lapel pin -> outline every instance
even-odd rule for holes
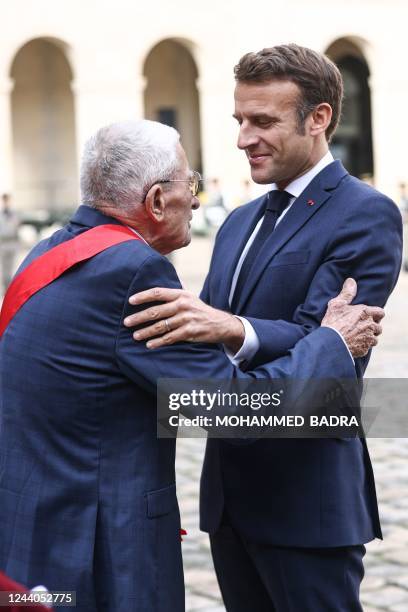
[[[307,202],[307,203],[309,206],[313,206],[315,203],[315,201],[311,199],[310,198]]]

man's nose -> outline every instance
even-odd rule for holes
[[[197,196],[193,196],[192,207],[193,210],[197,210],[200,206],[200,201]]]
[[[237,145],[239,149],[246,149],[257,144],[259,140],[255,130],[250,126],[243,124],[240,127],[238,138]]]

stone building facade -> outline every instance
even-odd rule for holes
[[[185,0],[138,2],[131,0],[35,0],[0,0],[0,192],[12,192],[16,207],[27,210],[39,208],[74,208],[78,201],[78,170],[80,154],[85,140],[98,126],[121,119],[145,117],[175,125],[180,132],[192,166],[202,171],[207,178],[219,177],[234,203],[243,180],[249,178],[248,166],[243,154],[236,149],[237,127],[233,118],[233,67],[244,52],[285,42],[296,42],[326,53],[337,62],[343,72],[346,88],[346,100],[343,119],[332,147],[353,174],[370,176],[377,187],[398,200],[398,183],[408,180],[406,149],[408,141],[408,122],[404,120],[403,110],[408,108],[407,51],[405,31],[408,20],[408,6],[404,0],[346,0],[333,2],[294,0],[260,0],[255,4],[238,0],[210,0],[198,6]]]

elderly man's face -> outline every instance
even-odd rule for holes
[[[179,169],[175,176],[171,178],[177,181],[166,184],[164,195],[166,203],[165,210],[165,220],[163,227],[165,237],[168,248],[167,253],[188,245],[191,240],[191,231],[190,224],[192,217],[192,211],[198,208],[200,204],[198,198],[192,195],[189,185],[189,181],[192,175],[185,152],[180,143],[178,147]]]
[[[300,133],[296,111],[296,105],[301,92],[296,84],[287,80],[277,80],[263,83],[238,82],[235,91],[235,109],[234,116],[240,125],[238,141],[238,148],[245,150],[250,164],[252,177],[255,182],[265,184],[273,182],[287,184],[293,179],[308,170],[314,139],[305,129],[305,135]]]

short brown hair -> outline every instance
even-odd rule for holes
[[[306,118],[319,103],[328,103],[332,109],[332,119],[326,131],[326,140],[330,141],[340,119],[343,95],[343,82],[341,74],[338,68],[329,58],[310,49],[293,44],[276,46],[245,54],[234,68],[235,79],[239,82],[257,82],[262,83],[274,80],[289,80],[297,84],[302,93],[297,106],[299,126],[302,130]]]

